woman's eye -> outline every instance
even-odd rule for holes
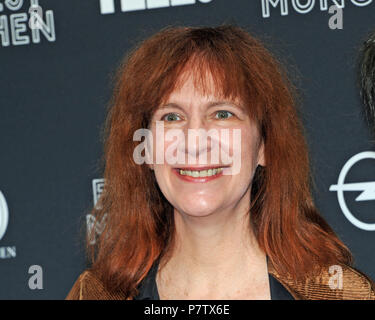
[[[217,117],[215,118],[220,119],[226,119],[231,117],[234,115],[231,112],[223,110],[219,111],[216,114]]]
[[[169,121],[167,122],[174,121],[180,120],[178,114],[174,113],[170,113],[162,117],[162,120]]]

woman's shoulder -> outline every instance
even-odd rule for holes
[[[107,290],[104,285],[100,278],[92,269],[87,269],[83,272],[82,272],[76,281],[65,299],[68,300],[122,300],[126,297],[120,292],[113,293]]]
[[[287,278],[282,277],[273,271],[274,275],[290,292],[296,299],[313,300],[375,300],[375,284],[367,275],[353,267],[341,264],[337,264],[329,267],[321,268],[318,274],[307,278],[302,281],[297,281]]]

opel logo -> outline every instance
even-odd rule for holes
[[[375,231],[375,223],[366,223],[356,218],[351,212],[347,206],[344,196],[344,191],[361,191],[360,195],[354,200],[359,201],[371,201],[375,200],[375,181],[371,181],[354,183],[345,183],[345,179],[348,173],[353,166],[360,161],[366,159],[371,159],[375,160],[375,152],[371,151],[367,151],[358,154],[349,159],[342,169],[339,176],[338,181],[336,185],[331,185],[329,190],[337,192],[338,201],[341,208],[343,212],[346,217],[352,224],[361,229],[368,231]]]

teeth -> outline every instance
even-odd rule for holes
[[[224,169],[222,168],[218,168],[214,169],[204,170],[199,171],[181,170],[180,168],[179,173],[182,175],[186,175],[194,177],[206,177],[215,175],[219,173]]]

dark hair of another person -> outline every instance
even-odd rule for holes
[[[375,32],[373,32],[363,44],[360,51],[359,66],[359,72],[360,95],[365,108],[365,114],[368,122],[374,133],[375,131]]]

